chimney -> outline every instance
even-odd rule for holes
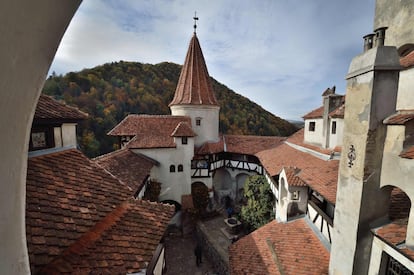
[[[381,28],[377,28],[374,32],[375,32],[375,47],[382,46],[384,46],[385,34],[385,30],[386,32],[387,27],[379,27]]]
[[[373,33],[369,33],[371,34],[368,34],[363,37],[364,41],[364,52],[365,52],[372,48],[373,46],[373,37],[376,35]]]

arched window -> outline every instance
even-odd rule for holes
[[[177,170],[179,172],[183,172],[183,165],[181,164],[179,164]]]
[[[173,172],[171,173],[175,172],[175,165],[170,165],[170,172]]]

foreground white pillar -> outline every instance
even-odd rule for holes
[[[25,226],[25,188],[27,161],[28,140],[36,103],[51,63],[61,39],[81,0],[44,0],[34,1],[16,0],[14,1],[0,1],[0,32],[1,36],[0,51],[0,127],[1,131],[0,140],[0,274],[26,274],[30,273],[26,243]]]

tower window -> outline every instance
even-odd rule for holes
[[[196,118],[196,126],[200,126],[201,124],[201,118]]]
[[[170,172],[173,173],[175,172],[175,165],[170,165]]]
[[[308,127],[309,131],[313,131],[311,132],[315,131],[315,122],[310,122],[309,125],[309,129]]]
[[[336,134],[336,121],[333,121],[332,123],[332,127],[331,132],[332,134]]]
[[[181,140],[183,145],[188,144],[188,138],[186,137],[182,137],[182,139]]]
[[[183,165],[181,164],[179,164],[177,170],[179,172],[183,172]]]

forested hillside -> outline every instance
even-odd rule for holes
[[[85,69],[79,72],[71,72],[63,76],[52,75],[47,79],[42,93],[54,96],[57,99],[62,99],[69,105],[76,106],[81,110],[89,114],[88,120],[83,122],[79,125],[78,134],[80,138],[79,143],[82,149],[90,158],[116,149],[117,140],[105,134],[130,113],[141,114],[171,114],[168,105],[172,99],[180,73],[181,65],[166,62],[154,65],[119,61],[121,62],[109,63],[90,69]],[[287,136],[295,131],[296,127],[288,122],[267,112],[263,108],[212,79],[214,91],[221,107],[220,116],[220,132],[228,134],[274,135],[281,136]]]

